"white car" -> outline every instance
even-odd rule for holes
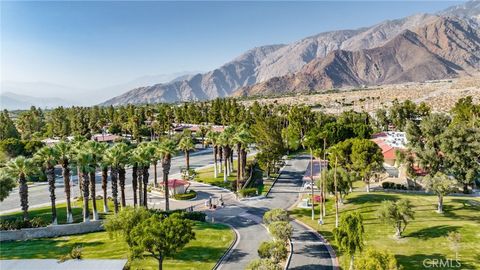
[[[311,189],[312,187],[312,183],[310,182],[305,182],[303,188],[306,189]],[[319,188],[315,185],[313,185],[314,190],[315,189],[317,189]]]

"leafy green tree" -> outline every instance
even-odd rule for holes
[[[267,177],[269,177],[271,170],[274,166],[276,162],[280,160],[284,153],[284,147],[281,132],[281,118],[274,116],[270,116],[272,117],[258,119],[252,127],[252,134],[255,139],[256,145],[260,152],[257,156],[257,158],[260,164],[267,173]]]
[[[367,185],[367,192],[371,191],[370,190],[370,178],[374,172],[378,172],[383,170],[383,164],[384,160],[382,152],[380,148],[373,141],[366,139],[357,139],[353,141],[352,147],[351,160],[353,168],[357,171]]]
[[[14,138],[9,138],[0,141],[0,151],[4,153],[9,157],[13,158],[22,155],[26,155],[25,149],[25,145],[24,141]]]
[[[437,172],[434,176],[427,176],[422,179],[422,183],[423,183],[427,191],[432,191],[437,195],[438,199],[438,203],[437,212],[439,213],[443,213],[443,198],[457,189],[457,182],[455,179],[448,176],[441,172]]]
[[[20,138],[20,135],[18,131],[10,117],[8,112],[5,108],[0,114],[0,140],[3,140],[11,138],[18,139]]]
[[[31,159],[28,159],[22,156],[19,156],[11,160],[7,163],[4,171],[8,176],[13,177],[18,179],[20,200],[20,203],[23,214],[23,219],[28,221],[28,191],[27,178],[36,174],[36,167]]]
[[[397,202],[391,201],[383,201],[380,207],[377,211],[377,216],[381,221],[394,227],[395,231],[394,238],[401,238],[401,235],[404,231],[409,221],[414,219],[414,213],[413,207],[408,199],[402,199]]]
[[[162,269],[164,259],[169,256],[172,256],[181,249],[189,242],[195,238],[195,234],[193,230],[192,222],[189,220],[181,218],[179,214],[173,214],[161,220],[157,216],[153,216],[143,221],[133,228],[131,233],[133,242],[132,254],[136,257],[144,257],[146,252],[154,258],[158,260],[160,270]]]
[[[16,185],[15,180],[14,178],[9,175],[5,172],[5,169],[0,169],[0,202],[1,202],[6,198],[8,197],[10,193]]]
[[[359,212],[349,212],[342,215],[340,222],[339,227],[335,228],[333,232],[336,243],[340,250],[350,257],[350,265],[349,269],[352,270],[354,269],[354,257],[355,253],[362,251],[364,246],[364,232],[363,219]]]
[[[451,113],[453,114],[453,118],[452,123],[455,125],[464,125],[468,127],[472,127],[480,128],[480,105],[474,105],[472,96],[467,96],[469,97],[462,98],[458,100],[453,108],[452,107]]]
[[[453,231],[449,232],[447,236],[447,239],[450,243],[450,248],[455,252],[456,258],[457,259],[458,259],[458,255],[461,245],[462,235],[458,232]]]
[[[51,204],[52,220],[52,224],[55,225],[57,224],[56,198],[55,193],[55,165],[57,164],[59,157],[55,147],[46,146],[38,151],[35,155],[33,159],[43,167],[48,180],[50,196]]]
[[[113,215],[107,216],[104,226],[110,237],[122,237],[130,248],[133,248],[134,242],[132,232],[135,227],[142,222],[147,219],[152,215],[149,211],[144,208],[126,207],[119,211],[117,215]]]
[[[267,225],[274,222],[281,221],[288,222],[289,220],[289,215],[287,211],[283,209],[279,208],[275,208],[277,209],[273,209],[266,212],[265,213],[263,217],[263,222]]]
[[[375,112],[376,124],[378,130],[383,131],[387,131],[390,123],[390,121],[387,115],[387,111],[384,109],[379,109]]]
[[[165,203],[165,210],[169,212],[169,199],[168,180],[168,176],[170,171],[171,165],[171,160],[172,156],[176,153],[176,144],[173,140],[169,139],[167,139],[161,142],[159,149],[158,149],[162,157],[163,180],[164,187]]]
[[[468,186],[473,185],[475,180],[480,178],[480,164],[479,160],[480,154],[480,128],[472,128],[461,125],[451,125],[442,135],[440,149],[445,159],[445,171],[450,174],[462,184],[463,184],[463,193],[469,193]]]
[[[289,239],[291,238],[293,232],[293,228],[291,224],[288,223],[288,221],[274,221],[276,222],[272,222],[268,225],[269,231],[272,235],[277,241],[285,242]]]
[[[376,250],[372,248],[368,248],[365,253],[362,254],[355,262],[355,269],[370,270],[396,270],[400,269],[396,260],[395,256],[387,251],[382,251]]]
[[[354,175],[341,168],[337,168],[336,173],[337,187],[337,191],[340,195],[340,201],[342,204],[346,195],[348,195],[352,187],[352,183],[354,179]],[[335,190],[335,170],[331,170],[327,171],[322,171],[323,176],[326,181],[326,188],[329,193],[334,194]]]

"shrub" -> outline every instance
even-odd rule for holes
[[[375,269],[394,270],[398,270],[397,262],[395,256],[387,251],[381,251],[375,250],[370,248],[355,261],[355,269]]]
[[[175,199],[180,200],[189,200],[194,198],[198,195],[197,194],[194,190],[190,190],[186,193],[182,194],[175,194],[174,197]]]
[[[286,259],[287,255],[287,251],[286,247],[283,242],[275,241],[271,242],[262,242],[258,250],[258,254],[260,258],[269,259],[270,259],[275,263],[277,263],[282,260]]]
[[[202,212],[195,212],[197,211],[190,212],[186,212],[186,211],[181,209],[169,211],[165,211],[154,209],[149,209],[150,212],[165,217],[169,216],[174,213],[180,213],[183,218],[195,221],[205,222],[206,214]]]
[[[279,270],[282,268],[277,264],[272,261],[273,260],[267,259],[256,259],[252,261],[251,261],[247,267],[246,269],[249,270]]]
[[[48,225],[48,222],[45,221],[39,217],[34,217],[33,219],[25,221],[24,220],[20,218],[12,220],[13,219],[4,219],[0,220],[0,230],[19,230],[25,228],[33,228],[44,227]]]
[[[82,254],[83,248],[79,246],[74,246],[71,251],[67,254],[61,256],[58,261],[60,262],[64,262],[70,259],[82,259]]]
[[[395,184],[396,183],[390,182],[382,182],[382,188],[385,189],[390,189],[394,188]]]
[[[285,242],[286,241],[290,238],[293,232],[293,228],[292,225],[287,222],[283,221],[275,221],[277,222],[272,222],[268,227],[269,230],[272,235],[276,240]]]
[[[269,224],[273,222],[280,221],[288,221],[289,219],[289,215],[287,211],[283,209],[273,209],[268,211],[264,214],[263,219],[264,223],[268,225]]]
[[[256,196],[257,194],[257,188],[244,188],[246,189],[241,189],[240,192],[241,196],[244,197],[249,197]]]

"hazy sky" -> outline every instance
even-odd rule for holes
[[[434,12],[458,3],[450,1],[405,1],[303,2],[92,2],[9,2],[1,1],[1,81],[33,82],[40,81],[82,88],[96,88],[122,83],[143,75],[165,74],[190,70],[209,70],[219,66],[252,47],[278,43],[288,43],[324,31],[368,26],[386,19],[398,18],[421,12]]]

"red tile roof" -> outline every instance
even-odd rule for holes
[[[168,182],[168,187],[171,188],[175,188],[180,186],[184,186],[188,184],[188,182],[184,180],[178,179],[169,179]],[[164,183],[162,182],[159,184],[164,185]]]

